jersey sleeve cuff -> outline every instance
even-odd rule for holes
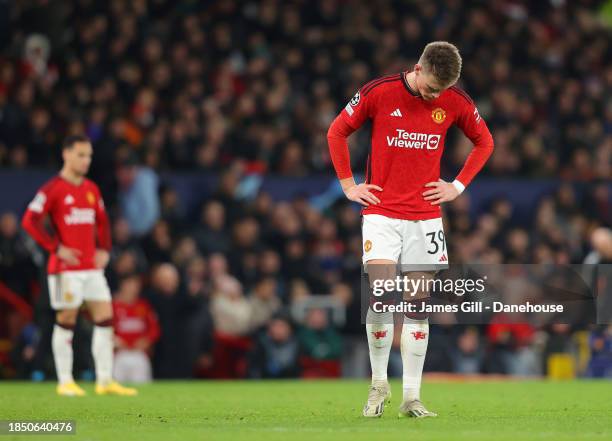
[[[465,185],[464,185],[459,181],[456,178],[452,183],[452,185],[456,188],[460,195],[465,189]]]

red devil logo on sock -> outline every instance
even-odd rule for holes
[[[425,339],[427,337],[427,333],[420,331],[414,331],[410,333],[413,335],[413,336],[415,340]]]
[[[387,330],[379,330],[381,331],[376,331],[372,332],[373,336],[377,339],[380,339],[386,337],[387,334]]]

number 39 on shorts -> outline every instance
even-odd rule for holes
[[[446,250],[445,241],[445,236],[444,231],[442,229],[432,232],[426,233],[426,237],[428,238],[427,250],[426,250],[428,254],[438,254],[439,251],[443,252]]]

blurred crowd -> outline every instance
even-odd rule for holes
[[[292,376],[367,375],[367,351],[360,314],[361,252],[360,217],[358,208],[341,199],[325,212],[318,211],[302,197],[289,202],[275,202],[263,191],[250,202],[234,196],[239,180],[226,178],[214,196],[203,203],[198,221],[189,223],[175,204],[178,199],[172,188],[160,191],[160,216],[148,234],[134,235],[127,220],[120,216],[113,221],[113,254],[107,273],[114,295],[118,352],[137,350],[150,359],[155,378],[198,377],[215,378],[274,378]],[[500,198],[492,202],[490,210],[473,220],[468,216],[469,198],[467,194],[446,210],[449,252],[453,262],[488,263],[612,263],[612,232],[597,217],[584,214],[578,205],[567,213],[563,201],[572,200],[574,192],[571,186],[564,186],[541,203],[532,225],[517,226],[512,223],[512,204]],[[542,329],[527,325],[492,325],[476,327],[456,326],[433,326],[426,369],[449,372],[536,375],[546,373],[546,351],[578,353],[577,332],[586,332],[587,327],[558,326]],[[0,220],[0,278],[37,308],[39,328],[35,329],[14,317],[14,365],[21,366],[23,376],[43,368],[34,348],[45,350],[45,318],[51,320],[45,286],[36,286],[41,270],[33,244],[18,229],[15,214],[4,214]],[[612,366],[612,328],[590,330],[599,335],[604,366]],[[116,311],[127,308],[137,312],[126,318]],[[392,368],[400,362],[398,340]],[[333,318],[339,309],[347,317],[341,322]],[[82,324],[85,342],[88,325]],[[609,368],[600,368],[599,372],[612,373]],[[90,365],[84,355],[83,369]]]
[[[247,199],[240,188],[251,176],[268,172],[293,177],[332,172],[325,136],[329,124],[355,90],[373,77],[411,68],[427,41],[444,39],[457,44],[465,58],[461,84],[474,99],[495,137],[496,150],[482,174],[495,177],[559,177],[568,182],[540,201],[529,223],[517,222],[510,199],[497,196],[477,217],[472,214],[469,191],[444,209],[450,259],[454,262],[507,263],[612,263],[610,176],[612,172],[612,57],[610,31],[597,16],[598,1],[549,2],[493,1],[466,5],[459,1],[292,1],[148,1],[30,1],[5,3],[8,33],[0,31],[0,165],[14,169],[59,167],[59,142],[66,134],[84,132],[93,140],[95,155],[90,176],[100,185],[113,220],[113,252],[107,273],[114,293],[118,357],[121,374],[130,379],[193,377],[217,378],[367,375],[367,348],[360,319],[361,238],[359,209],[342,199],[320,211],[305,196],[281,203],[263,191]],[[612,376],[612,331],[606,328],[585,330],[563,325],[542,330],[525,326],[433,327],[426,369],[447,372],[535,375],[547,372],[546,353],[578,353],[583,346],[598,356],[582,367],[592,375]],[[47,333],[52,320],[42,275],[43,254],[19,231],[16,214],[6,213],[0,219],[0,281],[35,308],[35,322],[9,311],[4,316],[11,349],[0,356],[0,375],[42,378],[52,374]],[[166,170],[218,174],[218,186],[195,213],[186,212],[176,190],[161,178]],[[443,175],[453,177],[472,145],[455,131],[448,139]],[[92,370],[87,351],[90,324],[84,319],[76,336],[77,366],[85,375]],[[362,130],[350,140],[355,172],[364,168],[369,136]]]
[[[498,176],[519,174],[526,177],[557,176],[574,179],[610,178],[612,147],[612,75],[610,31],[596,13],[602,1],[592,0],[530,2],[503,0],[466,3],[457,0],[419,1],[275,1],[112,0],[102,3],[91,0],[3,2],[9,21],[0,59],[0,164],[18,167],[57,165],[56,145],[67,132],[86,132],[99,147],[95,165],[101,176],[131,151],[152,169],[220,170],[238,159],[246,161],[251,169],[294,176],[331,171],[325,133],[333,118],[360,86],[375,77],[412,68],[425,44],[432,40],[450,40],[460,48],[465,62],[460,84],[474,99],[495,137],[496,153],[483,173]],[[459,167],[471,146],[464,138],[450,139],[448,169]],[[365,133],[356,137],[352,151],[355,167],[363,168],[368,138]]]

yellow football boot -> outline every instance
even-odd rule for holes
[[[85,396],[86,392],[74,382],[70,382],[62,384],[58,384],[56,391],[58,395],[63,396]]]
[[[105,385],[97,384],[95,388],[96,395],[107,395],[130,396],[134,396],[138,394],[138,392],[136,389],[123,386],[116,381],[112,381]]]

